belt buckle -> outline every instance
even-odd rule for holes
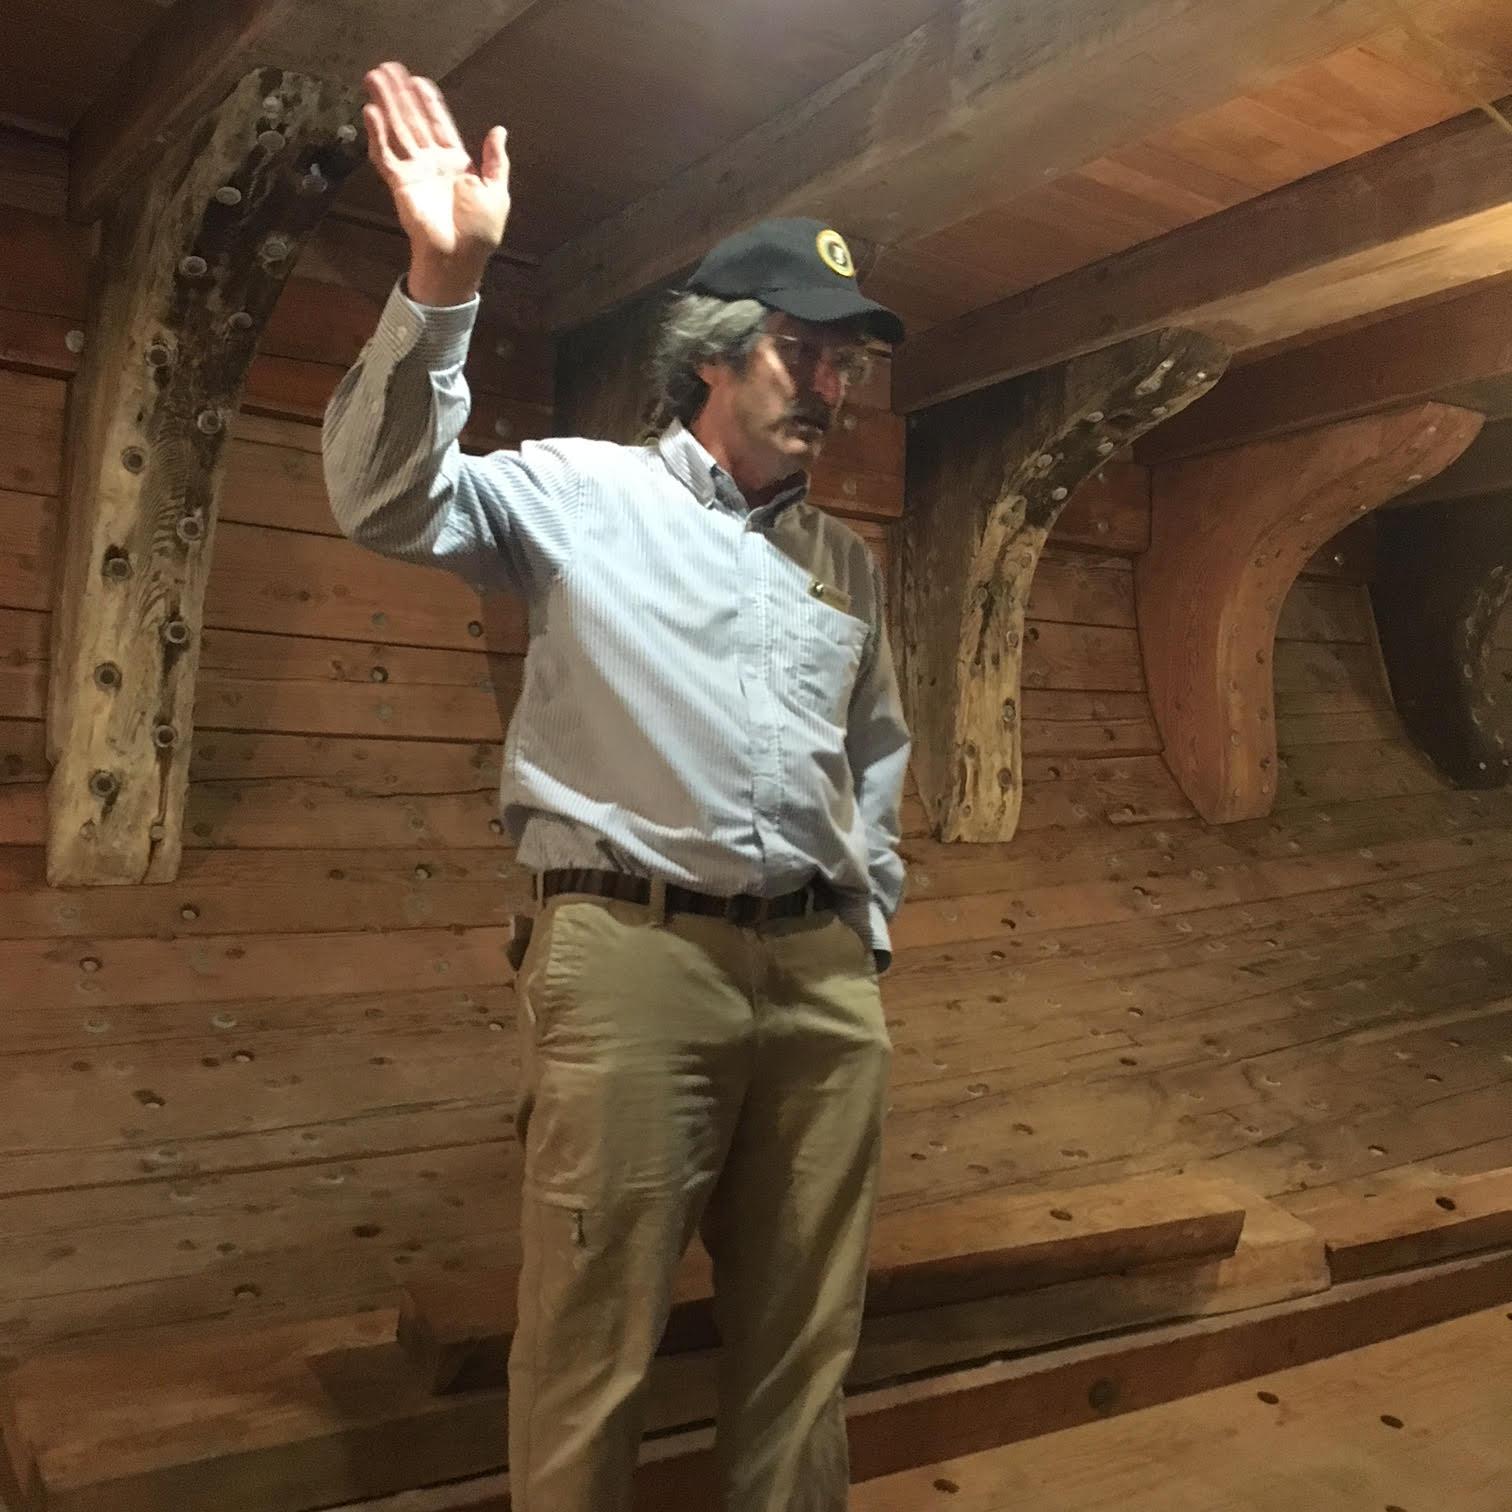
[[[730,921],[742,927],[756,927],[765,922],[767,913],[767,900],[763,897],[751,894],[736,894],[729,900],[728,917]]]

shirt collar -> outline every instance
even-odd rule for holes
[[[687,487],[701,505],[707,508],[715,505],[722,491],[729,497],[740,498],[739,488],[706,449],[680,420],[674,420],[663,432],[657,443],[659,452],[671,474]],[[797,472],[789,485],[783,488],[767,506],[775,512],[803,498],[807,490],[807,475]]]

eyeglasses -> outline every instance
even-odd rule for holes
[[[785,367],[795,376],[815,373],[822,361],[827,361],[831,369],[847,388],[862,382],[870,371],[871,355],[867,348],[854,342],[816,335],[800,335],[783,332],[766,331]]]

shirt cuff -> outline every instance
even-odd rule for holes
[[[854,930],[873,952],[879,974],[886,971],[891,964],[892,954],[889,928],[887,916],[875,899],[858,894],[848,894],[841,897],[836,910],[841,920]]]
[[[870,930],[870,941],[876,961],[878,974],[885,972],[891,964],[892,956],[889,921],[881,906],[873,899],[870,904],[868,921]]]
[[[411,355],[419,357],[429,370],[436,371],[464,366],[481,300],[476,295],[464,304],[440,307],[420,304],[407,295],[402,277],[390,293],[372,339],[373,347],[387,356],[394,366]]]

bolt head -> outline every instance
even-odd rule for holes
[[[75,354],[81,353],[84,349],[86,341],[85,332],[79,329],[70,329],[65,336],[65,345],[68,351]]]
[[[243,196],[241,191],[233,185],[223,185],[214,191],[214,200],[221,205],[231,207],[237,206],[242,202]]]
[[[182,258],[178,265],[178,270],[181,275],[187,278],[199,278],[204,276],[208,270],[208,264],[204,258],[194,254],[190,254]]]
[[[266,152],[270,154],[280,151],[286,144],[286,139],[281,132],[274,130],[266,130],[258,134],[257,141],[258,145]]]

